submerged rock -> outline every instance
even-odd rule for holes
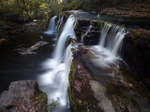
[[[47,112],[47,95],[39,89],[37,82],[33,80],[22,80],[20,81],[16,81],[11,83],[8,91],[5,91],[1,94],[0,99],[0,112]]]
[[[36,52],[34,52],[35,50],[43,46],[48,44],[48,42],[44,41],[40,41],[34,44],[34,45],[29,48],[19,48],[14,50],[16,51],[20,54],[23,55],[32,54],[36,54]]]

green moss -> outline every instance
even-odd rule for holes
[[[87,112],[87,110],[89,110],[93,112],[102,112],[102,111],[99,106],[98,108],[98,103],[96,99],[95,99],[93,95],[94,95],[94,94],[89,83],[89,79],[86,77],[83,78],[82,75],[85,74],[89,74],[89,72],[84,68],[83,63],[79,60],[74,59],[72,64],[71,66],[71,70],[69,76],[69,78],[70,86],[68,90],[69,92],[69,96],[71,104],[75,112]],[[79,86],[80,90],[81,91],[79,91],[75,88]],[[78,71],[84,72],[83,73],[83,74],[78,73]],[[77,83],[81,84],[82,85],[77,85]],[[77,67],[80,66],[79,68]]]
[[[99,30],[103,22],[101,21],[93,20],[92,22],[92,26],[96,27],[97,30]]]

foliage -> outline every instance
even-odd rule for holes
[[[0,0],[0,13],[4,16],[0,18],[4,20],[6,16],[6,20],[12,20],[16,19],[16,18],[21,20],[24,21],[31,19],[37,18],[39,19],[43,19],[44,17],[48,18],[47,17],[57,14],[59,14],[61,10],[60,10],[59,6],[60,7],[61,0],[37,0],[39,1],[35,0]]]
[[[8,25],[11,25],[8,23],[17,23],[22,24],[30,21],[34,19],[38,19],[45,22],[46,23],[45,21],[49,21],[52,16],[57,15],[61,12],[61,7],[63,4],[64,6],[66,2],[61,3],[61,0],[0,0],[0,15],[1,13],[0,20],[0,24],[1,22],[0,29],[0,38],[4,37],[2,36],[6,34],[7,34],[7,28],[5,27],[13,27]]]
[[[55,107],[59,105],[60,104],[59,99],[58,97],[56,101],[52,99],[50,105],[49,103],[48,109],[50,112],[54,111]]]

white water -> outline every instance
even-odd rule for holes
[[[62,56],[63,58],[65,48],[66,40],[70,37],[75,39],[76,38],[74,30],[74,25],[76,20],[75,19],[73,16],[74,15],[70,15],[66,23],[65,24],[62,32],[57,43],[56,49],[55,49],[54,53],[53,58],[56,62],[56,65],[58,63],[59,64],[62,60]]]
[[[58,32],[63,22],[63,16],[61,19],[60,17],[57,23],[57,25],[56,28]]]
[[[57,17],[58,16],[54,16],[51,20],[49,24],[48,30],[42,33],[53,35],[51,34],[56,34],[56,24],[55,20]]]
[[[49,68],[48,69],[47,73],[40,75],[39,80],[40,84],[44,86],[49,86],[50,88],[51,89],[46,91],[53,91],[51,92],[47,92],[49,101],[50,104],[51,102],[51,100],[57,101],[59,98],[59,106],[62,107],[69,107],[69,103],[68,94],[67,90],[69,85],[68,79],[68,75],[70,71],[70,65],[72,61],[72,57],[71,46],[72,48],[71,43],[65,50],[65,46],[68,36],[71,36],[71,38],[75,38],[76,37],[74,31],[74,25],[75,19],[72,15],[68,17],[68,19],[65,24],[62,32],[57,43],[57,45],[54,52],[53,58],[46,60],[47,61],[43,64],[43,68],[45,69]],[[58,110],[56,111],[60,112],[62,111]]]
[[[48,72],[39,77],[39,81],[43,86],[47,85],[47,86],[51,87],[49,91],[53,91],[51,92],[47,92],[48,94],[49,104],[51,100],[51,99],[55,100],[59,99],[60,105],[60,106],[65,107],[67,107],[69,104],[68,94],[67,90],[69,85],[68,79],[68,75],[70,71],[70,66],[72,59],[72,54],[70,50],[71,48],[71,44],[66,48],[66,43],[69,37],[76,39],[74,38],[76,38],[74,30],[75,22],[76,21],[72,14],[70,15],[67,20],[63,28],[63,30],[61,34],[57,43],[57,45],[54,51],[53,56],[51,59],[46,60],[46,61],[43,65],[44,68],[48,68]],[[102,30],[101,36],[100,43],[99,47],[95,46],[90,48],[93,53],[98,57],[100,57],[92,60],[94,61],[101,66],[105,67],[109,67],[109,63],[115,61],[113,60],[117,57],[112,53],[116,53],[118,52],[118,48],[125,34],[125,30],[118,26],[113,26],[110,24],[106,24],[106,22]],[[90,31],[91,27],[90,25],[86,33],[84,34],[86,34]]]
[[[103,48],[107,49],[108,50],[115,56],[120,56],[119,51],[120,51],[122,47],[121,45],[123,44],[121,44],[124,37],[127,33],[125,29],[121,27],[116,25],[113,25],[106,23],[105,22],[101,32],[99,45]]]
[[[115,59],[120,59],[120,52],[122,48],[122,41],[125,35],[126,34],[128,33],[125,29],[119,26],[110,24],[108,23],[104,23],[104,25],[101,30],[100,41],[99,40],[99,44],[100,45],[92,46],[89,48],[91,51],[96,57],[96,58],[91,59],[94,63],[97,66],[106,67],[110,67],[111,64],[115,64],[117,66],[115,61],[117,60]]]
[[[85,34],[82,35],[81,40],[82,44],[84,42],[84,38],[90,31],[92,27],[92,25],[90,25],[87,29],[85,33]]]

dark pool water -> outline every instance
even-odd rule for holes
[[[8,41],[2,45],[0,45],[0,92],[7,90],[10,83],[10,82],[20,80],[32,80],[30,79],[36,80],[39,74],[41,74],[47,70],[41,68],[41,66],[42,62],[48,58],[50,58],[52,53],[55,46],[56,41],[54,41],[54,38],[56,37],[51,37],[49,36],[41,38],[41,34],[37,32],[32,32],[28,33],[24,33],[18,34],[14,36],[16,38],[13,38]],[[23,54],[25,55],[20,54],[18,49],[24,48],[29,48],[39,41],[48,42],[48,44],[41,46],[33,51],[33,53],[29,54]]]

